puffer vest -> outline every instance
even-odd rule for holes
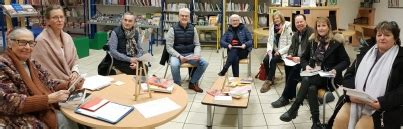
[[[191,24],[189,23],[184,29],[181,25],[180,27],[179,23],[174,26],[173,25],[174,33],[174,44],[173,46],[176,51],[181,54],[189,53],[193,53],[195,47],[194,42],[194,26]]]

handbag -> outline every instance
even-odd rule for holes
[[[259,72],[255,75],[255,78],[259,78],[258,79],[263,81],[266,80],[266,73],[265,68],[263,63],[261,63],[259,68]]]

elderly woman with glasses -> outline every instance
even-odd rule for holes
[[[73,129],[78,128],[77,124],[67,119],[58,109],[57,104],[66,100],[69,95],[69,91],[67,90],[67,83],[61,83],[57,80],[49,79],[49,74],[36,62],[30,59],[33,48],[36,44],[34,37],[32,32],[24,28],[17,28],[10,33],[7,40],[8,42],[8,46],[5,53],[0,56],[0,128],[49,128],[53,129],[60,128],[66,128]]]
[[[65,23],[65,14],[62,7],[59,5],[50,6],[46,9],[45,16],[47,23],[47,27],[40,33],[36,39],[38,45],[34,49],[32,53],[32,58],[39,62],[42,66],[48,70],[51,78],[67,81],[73,82],[77,80],[77,79],[82,80],[77,84],[82,86],[83,82],[83,78],[79,74],[78,62],[78,58],[75,46],[71,36],[63,31]]]

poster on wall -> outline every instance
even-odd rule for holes
[[[388,7],[391,8],[403,8],[403,0],[388,0]]]

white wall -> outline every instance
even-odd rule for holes
[[[338,3],[339,11],[340,15],[339,13],[338,26],[338,28],[344,29],[348,29],[348,25],[349,23],[353,23],[358,13],[358,9],[360,5],[360,0],[339,0]]]
[[[375,8],[376,8],[375,13],[375,25],[380,22],[385,20],[390,21],[396,21],[401,29],[400,38],[402,41],[403,39],[403,15],[402,17],[403,12],[403,8],[388,8],[388,1],[386,0],[380,0],[380,3],[376,3],[372,6]]]

